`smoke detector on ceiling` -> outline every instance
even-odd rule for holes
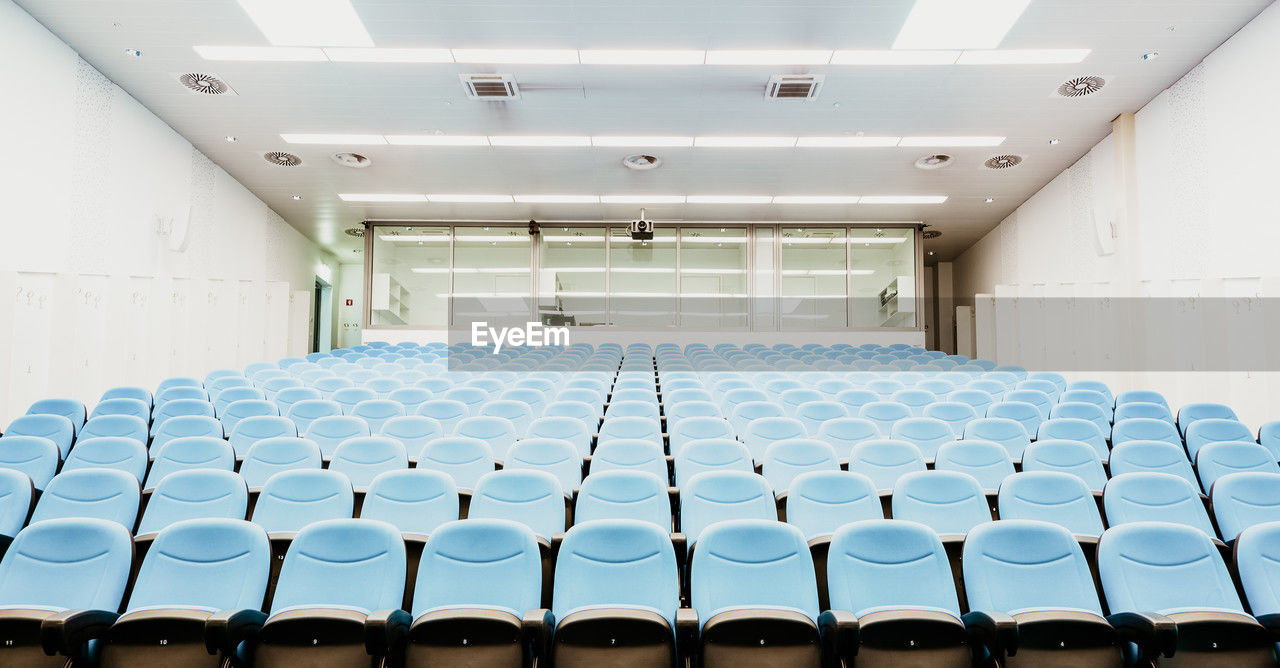
[[[346,152],[340,152],[330,155],[331,159],[336,163],[344,167],[359,169],[368,168],[371,164],[371,159],[365,156],[356,153]]]
[[[985,168],[995,170],[1000,170],[1013,168],[1019,166],[1024,160],[1024,156],[1012,155],[999,155],[986,160],[983,164]]]
[[[511,74],[459,74],[468,98],[482,100],[505,100],[518,99],[520,95],[519,88]]]
[[[1092,95],[1101,91],[1108,83],[1107,79],[1101,76],[1091,75],[1076,77],[1068,80],[1056,88],[1056,95],[1060,97],[1075,98]]]
[[[290,153],[279,151],[271,151],[264,154],[263,157],[266,161],[274,165],[285,167],[299,166],[302,162],[301,158],[296,155]]]
[[[662,161],[660,157],[646,154],[629,155],[623,158],[622,163],[625,167],[635,170],[651,170],[656,168],[661,165]]]
[[[343,231],[345,234],[352,237],[361,238],[365,236],[365,231],[363,227],[352,227],[354,228],[349,228]]]
[[[953,160],[952,156],[944,154],[936,154],[924,156],[915,161],[915,167],[922,170],[934,170],[946,168],[952,164]]]
[[[826,75],[791,75],[779,74],[771,77],[767,85],[765,95],[766,99],[775,100],[811,100],[817,98]]]
[[[181,73],[174,75],[177,81],[185,88],[194,94],[207,95],[236,95],[235,91],[218,75],[209,73]]]

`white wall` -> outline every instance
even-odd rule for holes
[[[143,106],[78,57],[76,53],[9,0],[0,1],[0,90],[5,91],[0,113],[6,158],[0,162],[0,184],[5,220],[0,248],[0,286],[10,297],[0,309],[0,426],[38,397],[67,396],[93,403],[104,388],[124,384],[154,385],[159,379],[305,352],[288,344],[290,292],[311,289],[317,263],[337,264]],[[188,235],[159,233],[172,220],[180,228],[185,219]]]
[[[1115,136],[1108,137],[958,258],[955,263],[956,298],[971,300],[976,293],[1003,296],[1239,297],[1277,297],[1280,271],[1274,258],[1280,235],[1280,207],[1276,206],[1274,157],[1280,150],[1275,111],[1280,107],[1280,89],[1268,84],[1280,75],[1280,5],[1272,5],[1189,73],[1135,114],[1136,179],[1131,193],[1125,190],[1117,162]],[[1229,402],[1254,428],[1264,420],[1280,419],[1280,408],[1269,404],[1280,384],[1267,373],[1109,373],[1113,388],[1148,387],[1164,391],[1175,405],[1197,400]],[[1093,219],[1118,221],[1118,236],[1114,255],[1099,255]],[[1127,221],[1116,214],[1127,194],[1135,194],[1139,205]]]

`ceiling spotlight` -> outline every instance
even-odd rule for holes
[[[1053,138],[1049,139],[1049,144],[1052,145],[1057,145],[1061,143],[1061,139],[1057,138]]]
[[[237,141],[237,137],[229,135],[223,138],[228,143],[233,143]]]
[[[296,194],[292,196],[292,199],[296,201],[302,200],[304,198],[300,195],[296,195]]]
[[[1145,53],[1141,56],[1141,60],[1148,61],[1156,59],[1160,55],[1158,51],[1153,51]]]
[[[930,251],[929,250],[928,255],[932,256],[934,255],[934,251]]]
[[[986,198],[985,202],[988,204],[992,203],[995,201],[994,198]]]

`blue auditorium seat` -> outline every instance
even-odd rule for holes
[[[718,439],[734,439],[734,433],[728,421],[719,417],[699,416],[680,420],[672,425],[668,424],[670,447],[673,455],[678,454],[688,443],[699,440]]]
[[[261,399],[242,399],[232,403],[219,412],[219,419],[223,426],[224,433],[231,434],[239,422],[250,417],[267,416],[275,417],[279,415],[277,406],[272,402]]]
[[[678,404],[664,406],[664,411],[669,426],[677,425],[685,419],[693,417],[712,417],[725,419],[724,415],[715,403],[700,401],[686,401]]]
[[[488,394],[482,389],[475,387],[467,387],[455,387],[442,394],[440,398],[460,401],[468,408],[468,415],[477,415],[480,405],[489,400]]]
[[[519,439],[514,426],[509,420],[500,417],[475,415],[471,417],[464,418],[458,422],[454,434],[457,436],[480,439],[488,443],[496,460],[501,461],[505,459],[508,449]]]
[[[816,437],[824,424],[828,421],[848,417],[848,412],[845,406],[835,401],[822,400],[803,403],[797,407],[794,417],[800,421],[805,427],[807,432],[810,436]]]
[[[88,664],[96,662],[99,643],[89,643],[85,630],[104,628],[115,620],[125,592],[131,569],[133,546],[128,530],[114,522],[90,518],[61,518],[35,523],[20,531],[0,562],[0,605],[4,610],[4,642],[0,644],[0,664],[7,666],[61,666],[72,661],[70,656],[46,656],[41,641],[47,638],[74,656],[74,660]],[[89,611],[73,617],[77,611]]]
[[[499,399],[487,402],[480,407],[478,415],[499,417],[510,421],[518,436],[523,438],[535,416],[530,405],[522,401],[507,399]]]
[[[33,436],[49,439],[58,447],[60,458],[65,458],[71,448],[75,435],[75,429],[72,422],[67,418],[62,416],[37,414],[39,415],[23,415],[10,422],[9,427],[0,438],[20,436]],[[146,432],[144,427],[144,438]]]
[[[213,402],[216,415],[221,418],[230,406],[237,401],[243,401],[256,400],[266,402],[265,393],[256,388],[241,386],[226,389],[219,393]],[[278,410],[270,414],[277,414]]]
[[[138,400],[144,402],[149,409],[153,404],[154,399],[152,393],[144,387],[130,386],[118,386],[106,390],[101,396],[100,401],[105,401],[124,398]]]
[[[1243,530],[1235,544],[1235,564],[1243,591],[1253,615],[1274,634],[1280,611],[1280,542],[1280,524],[1269,522],[1251,526]]]
[[[736,434],[744,434],[751,423],[757,420],[767,418],[778,418],[787,417],[785,412],[780,405],[771,401],[748,401],[738,404],[728,411],[730,424]]]
[[[993,403],[1002,401],[1005,395],[1012,387],[998,380],[981,378],[969,382],[964,385],[962,389],[982,392],[990,397]],[[950,400],[958,400],[954,393],[947,398]]]
[[[295,469],[320,469],[322,465],[322,458],[319,446],[312,441],[302,438],[285,436],[262,439],[254,443],[245,455],[239,472],[249,487],[255,489],[262,487],[271,476],[281,471]]]
[[[445,472],[453,477],[458,488],[469,492],[474,489],[481,477],[495,470],[495,461],[490,446],[483,440],[467,437],[451,436],[441,438],[428,442],[418,456],[417,467]]]
[[[352,387],[336,390],[328,399],[334,402],[340,406],[343,415],[351,415],[356,406],[363,401],[374,400],[378,398],[376,393],[372,390],[365,387]]]
[[[699,641],[703,666],[746,665],[819,666],[821,654],[817,621],[819,606],[814,565],[803,534],[796,527],[775,521],[745,519],[721,522],[704,529],[690,566],[690,599],[700,624]]]
[[[284,417],[264,416],[244,417],[229,434],[228,440],[238,458],[243,458],[253,445],[262,440],[274,438],[292,438],[298,435],[296,427],[292,421]]]
[[[202,387],[194,386],[180,386],[168,388],[162,391],[157,391],[155,398],[155,407],[157,410],[167,403],[178,400],[195,400],[208,402],[210,400],[208,392]]]
[[[44,489],[57,472],[59,463],[59,447],[50,439],[37,436],[6,435],[0,439],[0,470],[14,471],[26,476],[36,489]]]
[[[1269,450],[1277,461],[1280,461],[1280,421],[1273,421],[1265,423],[1259,428],[1257,441]]]
[[[459,502],[458,491],[452,477],[442,472],[423,469],[401,469],[380,473],[370,483],[360,511],[360,518],[379,520],[392,524],[403,533],[421,537],[429,536],[440,526],[459,519]]]
[[[382,620],[381,628],[407,626],[407,615],[400,611],[404,597],[407,563],[405,546],[399,531],[392,525],[374,520],[334,519],[315,523],[303,528],[289,546],[272,599],[270,614],[260,632],[253,665],[271,667],[313,665],[369,665],[385,660],[385,656],[366,657],[366,635],[374,638],[375,620]],[[317,628],[324,628],[325,643],[315,642]]]
[[[1110,412],[1094,404],[1080,401],[1060,401],[1051,411],[1051,419],[1070,418],[1087,420],[1093,423],[1104,436],[1109,439],[1112,433],[1112,428]]]
[[[29,408],[26,415],[58,415],[66,418],[71,421],[74,430],[78,431],[84,424],[88,416],[87,408],[82,402],[72,399],[45,399],[34,402]]]
[[[854,388],[838,392],[834,400],[845,406],[848,413],[852,416],[858,415],[862,407],[867,404],[880,401],[880,395],[864,388]]]
[[[1205,534],[1190,527],[1162,522],[1144,522],[1113,527],[1104,533],[1098,548],[1098,567],[1102,588],[1117,628],[1133,643],[1127,647],[1130,660],[1135,662],[1155,660],[1158,666],[1167,663],[1160,655],[1173,658],[1172,665],[1270,666],[1275,660],[1273,640],[1263,626],[1245,612],[1231,576],[1214,542]],[[1159,615],[1160,626],[1151,625],[1152,615]]]
[[[216,422],[213,405],[209,402],[196,399],[176,399],[158,406],[154,413],[150,433],[153,438],[158,435],[169,420],[184,417],[206,417]]]
[[[283,405],[280,411],[285,417],[289,418],[298,429],[298,434],[305,434],[312,423],[321,418],[336,415],[342,415],[342,407],[335,402],[322,399],[304,399],[292,405],[286,411]]]
[[[412,415],[416,414],[421,405],[433,398],[433,393],[426,389],[419,387],[402,387],[391,392],[386,398],[402,405],[406,415]],[[404,373],[414,373],[412,372],[401,372]]]
[[[1083,442],[1091,446],[1101,460],[1105,462],[1110,458],[1107,440],[1097,426],[1092,421],[1076,418],[1053,418],[1042,422],[1036,436],[1037,440],[1069,440]]]
[[[229,444],[220,438],[193,436],[172,439],[155,451],[155,458],[144,482],[144,490],[153,488],[168,475],[176,471],[194,469],[215,469],[233,472],[235,463],[234,452]]]
[[[1057,471],[1072,474],[1082,479],[1092,492],[1102,492],[1107,480],[1107,475],[1102,462],[1093,447],[1084,442],[1068,440],[1041,440],[1031,445],[1023,452],[1022,471]]]
[[[745,429],[740,431],[735,429],[751,453],[754,461],[761,462],[769,445],[779,441],[807,437],[804,424],[794,418],[780,417],[762,417],[751,421],[746,425]]]
[[[704,401],[708,402],[712,401],[712,397],[711,393],[700,387],[688,387],[676,389],[670,389],[664,384],[663,402],[664,406],[669,407],[688,401]]]
[[[910,409],[905,404],[889,401],[877,401],[863,405],[859,410],[858,417],[872,421],[875,425],[882,438],[889,438],[895,423],[913,416]]]
[[[153,459],[170,441],[186,438],[205,438],[222,440],[224,436],[222,424],[217,420],[208,416],[185,415],[171,418],[160,429],[153,432],[150,448],[151,455]]]
[[[1190,424],[1203,419],[1223,419],[1239,421],[1238,417],[1234,411],[1226,405],[1214,403],[1193,403],[1182,406],[1179,410],[1176,417],[1179,430],[1184,437]]]
[[[1167,411],[1169,408],[1169,404],[1162,394],[1154,391],[1146,390],[1132,390],[1118,393],[1115,403],[1116,407],[1131,403],[1152,403],[1164,406]]]
[[[1280,521],[1280,474],[1269,472],[1242,472],[1223,476],[1214,483],[1211,495],[1212,512],[1223,539],[1229,542],[1236,539],[1242,531],[1254,525]]]
[[[531,438],[518,441],[511,447],[504,462],[504,470],[525,469],[545,471],[555,476],[560,483],[563,490],[569,493],[578,488],[582,481],[582,465],[583,459],[577,448],[569,441],[547,438]]]
[[[1183,448],[1165,441],[1130,441],[1114,448],[1109,461],[1111,475],[1113,478],[1126,473],[1145,472],[1159,472],[1172,474],[1182,478],[1195,486],[1199,482]]]
[[[131,474],[140,481],[145,477],[149,460],[146,447],[133,438],[119,437],[96,437],[79,440],[63,465],[62,470],[66,471],[89,468],[105,468],[125,471]],[[5,448],[0,448],[0,457],[4,456]],[[43,482],[38,486],[43,488]]]
[[[331,519],[352,517],[354,496],[351,484],[345,475],[334,471],[311,469],[294,469],[279,472],[271,476],[263,487],[254,507],[251,520],[270,533],[295,533],[311,523]]]
[[[342,389],[354,387],[354,382],[345,377],[330,376],[317,379],[310,385],[320,393],[320,398],[331,400],[334,393]]]
[[[1196,467],[1204,494],[1209,494],[1215,481],[1227,475],[1244,472],[1260,472],[1280,474],[1280,468],[1272,457],[1267,449],[1253,442],[1218,442],[1207,445],[1200,449],[1195,458]]]
[[[928,405],[923,412],[923,416],[940,420],[947,424],[956,440],[963,435],[964,426],[969,422],[977,418],[978,416],[971,405],[956,401],[941,401]]]
[[[410,608],[413,620],[405,653],[408,665],[479,665],[509,668],[522,668],[535,649],[537,639],[550,633],[550,620],[540,611],[543,575],[538,543],[530,530],[517,522],[497,519],[471,519],[446,523],[430,534],[420,560]],[[525,633],[522,624],[535,624],[540,633]]]
[[[371,433],[367,424],[362,418],[348,415],[328,415],[313,420],[303,433],[303,437],[316,443],[320,448],[323,457],[327,460],[333,457],[341,444],[350,439],[370,437]]]
[[[1016,463],[1020,462],[1025,449],[1030,443],[1030,438],[1022,424],[1012,419],[995,417],[974,419],[965,426],[964,440],[984,440],[998,443],[1007,450],[1011,459]]]
[[[266,380],[260,387],[268,400],[275,401],[280,406],[282,414],[287,414],[287,409],[298,400],[289,400],[289,396],[286,392],[286,402],[278,401],[281,393],[295,389],[308,390],[301,393],[302,398],[318,398],[318,392],[310,388],[304,388],[302,381],[291,377],[276,377]]]
[[[877,490],[883,493],[891,492],[900,477],[910,472],[926,470],[926,464],[918,448],[909,442],[889,439],[878,439],[861,442],[853,447],[849,455],[848,470],[866,475],[875,483]]]
[[[963,579],[970,612],[964,616],[984,651],[1003,664],[1007,655],[1015,655],[1019,665],[1051,665],[1120,666],[1121,657],[1114,631],[1104,616],[1092,573],[1081,547],[1066,528],[1047,522],[1011,519],[982,525],[970,531],[963,548]],[[1005,638],[1017,638],[1013,647]]]
[[[912,417],[900,421],[894,424],[891,434],[892,439],[910,442],[919,448],[927,463],[931,463],[935,460],[938,448],[957,439],[951,428],[945,421],[929,417]]]
[[[176,387],[188,387],[203,388],[203,383],[200,379],[191,377],[171,377],[163,380],[158,384],[155,393],[157,396],[165,390]]]
[[[804,472],[793,479],[786,500],[786,521],[798,527],[811,543],[817,539],[830,535],[845,523],[869,519],[882,519],[884,515],[881,502],[871,479],[862,474],[837,470]]]
[[[427,442],[445,436],[439,421],[424,416],[411,414],[402,416],[394,417],[384,422],[381,429],[376,435],[392,438],[402,443],[413,460]]]
[[[845,666],[866,661],[874,665],[911,665],[913,661],[923,661],[922,665],[962,668],[973,663],[948,556],[933,529],[908,521],[875,519],[850,523],[835,531],[827,558],[826,577],[831,609],[819,620],[837,633],[824,629],[824,635],[832,635],[837,639],[828,649],[828,659],[843,661]],[[838,633],[843,627],[857,627],[856,635]]]
[[[1191,458],[1195,460],[1201,448],[1211,443],[1228,442],[1242,442],[1251,443],[1256,442],[1254,435],[1244,424],[1234,420],[1210,418],[1205,418],[1193,423],[1187,428],[1185,442],[1187,451]],[[1276,457],[1268,455],[1274,461]]]
[[[1174,418],[1168,407],[1163,404],[1140,402],[1132,402],[1123,404],[1117,404],[1113,417],[1116,424],[1128,419],[1141,418],[1162,420],[1174,425]]]
[[[92,418],[80,429],[77,438],[77,442],[98,437],[130,438],[145,446],[149,441],[148,428],[146,422],[134,416],[120,415],[108,415]],[[64,459],[68,454],[63,452]]]
[[[233,471],[212,469],[191,469],[172,472],[157,484],[149,499],[140,521],[137,532],[139,536],[158,532],[175,523],[187,520],[208,518],[245,519],[248,505],[248,490],[244,480]]]
[[[986,391],[966,387],[955,391],[948,395],[946,401],[952,403],[962,403],[970,406],[974,411],[975,415],[981,417],[986,415],[987,408],[995,402],[996,398]]]
[[[594,473],[583,480],[575,506],[575,525],[600,520],[637,520],[649,522],[660,527],[666,532],[672,531],[672,509],[666,481],[650,473],[642,471],[616,470]]]
[[[976,479],[964,473],[937,470],[908,473],[900,477],[893,489],[891,507],[893,519],[913,521],[930,527],[941,536],[957,540],[979,524],[993,520],[982,488]]]
[[[1005,400],[993,404],[987,409],[986,419],[1007,419],[1019,424],[1028,437],[1038,433],[1039,426],[1046,419],[1035,405],[1026,402]],[[971,422],[966,428],[970,428],[975,423]]]
[[[589,468],[590,473],[613,470],[642,470],[653,474],[665,480],[669,478],[668,465],[661,445],[650,440],[624,439],[610,439],[599,443],[591,458]]]
[[[1168,473],[1125,473],[1112,478],[1104,489],[1103,504],[1107,524],[1111,527],[1134,522],[1149,522],[1153,521],[1183,524],[1196,528],[1212,538],[1217,536],[1203,503],[1195,487],[1184,479]]]
[[[89,415],[89,419],[96,417],[110,415],[130,415],[138,418],[148,424],[150,420],[150,404],[138,399],[120,398],[101,400]]]
[[[1015,391],[1030,390],[1041,392],[1048,398],[1050,406],[1056,403],[1063,390],[1057,384],[1052,381],[1044,379],[1030,379],[1021,381],[1015,385]],[[1043,412],[1048,416],[1049,406]]]
[[[83,469],[57,474],[45,488],[32,514],[29,524],[56,518],[93,518],[112,521],[124,527],[131,532],[137,520],[141,493],[139,482],[132,474],[123,471],[106,469]]]
[[[939,450],[935,462],[935,470],[964,472],[974,477],[988,494],[995,493],[1004,479],[1015,473],[1015,467],[1007,449],[998,443],[976,439],[968,439],[945,444]]]
[[[763,476],[741,471],[711,471],[694,475],[680,491],[681,528],[690,545],[694,544],[706,528],[718,522],[735,519],[748,519],[777,520],[777,507],[773,491]]]
[[[786,494],[795,477],[804,473],[816,471],[839,471],[840,465],[837,454],[832,446],[823,441],[809,438],[795,438],[775,442],[766,449],[762,462],[762,474],[777,495]]]
[[[1172,424],[1161,419],[1139,418],[1131,418],[1115,424],[1112,430],[1112,442],[1115,447],[1130,441],[1164,441],[1181,447],[1182,439],[1176,427]]]
[[[475,486],[468,511],[468,518],[510,519],[528,526],[540,539],[549,543],[553,537],[564,532],[566,524],[565,494],[558,480],[552,475],[543,471],[527,470],[502,470],[488,473],[481,477]]]
[[[463,403],[459,401],[446,399],[433,399],[422,404],[416,414],[437,420],[445,434],[453,434],[459,422],[470,415],[470,409]]]
[[[377,475],[384,472],[408,469],[408,459],[404,446],[397,440],[385,437],[368,436],[347,439],[340,444],[334,452],[328,468],[346,475],[356,492],[363,492]]]
[[[11,539],[25,526],[35,495],[35,489],[30,478],[20,471],[0,468],[0,544],[1,555]]]
[[[1095,539],[1102,535],[1104,527],[1095,498],[1087,485],[1078,476],[1056,471],[1018,472],[1004,479],[999,488],[998,509],[1001,520],[1017,519],[1046,521],[1062,526],[1076,536]]]
[[[676,487],[683,488],[694,475],[707,471],[730,470],[750,473],[754,471],[753,462],[749,450],[742,443],[730,438],[695,440],[676,452],[674,459],[675,477]]]

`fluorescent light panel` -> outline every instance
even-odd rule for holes
[[[689,195],[685,200],[690,204],[769,204],[772,200],[772,196],[736,195]]]
[[[386,135],[385,140],[392,145],[441,146],[489,146],[489,138],[484,136],[450,135]]]
[[[715,204],[756,204],[835,205],[870,204],[938,204],[947,202],[948,196],[923,195],[881,196],[829,195],[641,195],[515,194],[407,194],[385,193],[351,194],[343,193],[338,196],[346,202],[404,202],[471,203],[640,204],[664,203]],[[746,238],[739,236],[684,237],[686,243],[742,242]],[[545,241],[603,241],[603,236],[544,235]],[[818,238],[816,242],[827,242],[826,238]]]
[[[514,195],[515,202],[520,203],[558,203],[562,204],[585,203],[600,203],[600,196],[590,195]]]
[[[427,200],[433,203],[513,203],[512,195],[491,194],[426,194]]]
[[[343,193],[338,195],[341,200],[348,202],[427,202],[427,196],[420,194],[396,194],[384,193],[350,194]]]
[[[237,46],[206,46],[193,46],[196,53],[206,60],[219,61],[287,62],[327,62],[327,57],[322,49],[303,47]]]
[[[831,65],[953,65],[961,55],[961,51],[951,50],[918,50],[903,51],[881,50],[836,50],[832,56]]]
[[[274,46],[330,46],[373,47],[373,42],[349,0],[237,0],[249,17]]]
[[[898,146],[907,147],[990,147],[1002,145],[1007,138],[995,136],[917,136],[913,137],[903,137]]]
[[[861,198],[857,196],[776,196],[772,199],[774,204],[858,204]]]
[[[452,49],[454,61],[461,64],[488,64],[492,63],[515,64],[576,64],[580,62],[577,50],[569,49]]]
[[[591,138],[587,136],[490,136],[489,141],[492,146],[499,147],[579,147],[591,145]]]
[[[830,63],[832,50],[711,50],[706,52],[706,64],[713,65],[818,65]]]
[[[881,205],[894,204],[937,204],[946,203],[948,196],[865,196],[861,198],[861,204],[877,204]]]
[[[452,53],[450,49],[431,48],[327,48],[323,50],[331,62],[372,63],[450,63],[454,62]]]
[[[592,145],[599,147],[689,147],[694,145],[694,137],[670,136],[592,136],[591,141]]]
[[[696,137],[694,143],[695,147],[748,148],[779,147],[794,147],[797,141],[797,137],[759,136],[708,136],[704,137]]]
[[[1092,53],[1089,49],[1007,49],[1005,50],[974,50],[966,51],[960,56],[957,65],[999,65],[1004,64],[1027,65],[1058,64],[1072,64],[1082,62]]]
[[[579,50],[579,56],[581,64],[606,65],[696,65],[705,63],[705,50],[643,50],[609,49],[607,50]]]
[[[796,147],[807,148],[853,148],[876,147],[896,147],[902,138],[898,137],[837,136],[831,137],[814,136],[816,137],[799,137],[796,143]]]
[[[296,133],[286,133],[279,136],[286,142],[293,144],[336,144],[359,145],[384,145],[388,142],[382,135],[366,134],[318,134]]]
[[[607,204],[680,204],[685,203],[686,197],[682,195],[607,195],[600,197],[601,202]]]
[[[1030,0],[917,0],[893,46],[894,50],[913,49],[996,49],[1030,3]]]

